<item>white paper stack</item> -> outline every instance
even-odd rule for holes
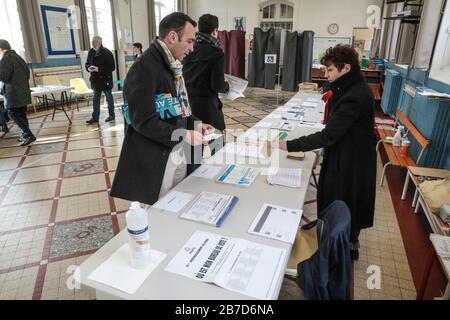
[[[142,269],[136,269],[131,267],[132,253],[127,242],[88,276],[89,279],[106,285],[129,294],[133,294],[137,291],[147,278],[165,258],[166,254],[155,250],[151,250],[150,255],[150,262],[146,268]]]
[[[436,234],[430,234],[430,239],[438,255],[442,257],[450,257],[450,237],[448,236],[444,236]]]
[[[267,180],[270,185],[277,185],[289,187],[294,188],[301,188],[301,182],[302,170],[293,168],[271,168],[268,173]]]

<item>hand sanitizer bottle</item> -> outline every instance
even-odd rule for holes
[[[129,243],[132,254],[132,259],[131,264],[134,268],[138,269],[142,269],[146,267],[150,260],[149,228],[148,223],[148,216],[147,211],[142,208],[141,207],[139,202],[133,202],[129,210],[126,215],[126,220],[129,237]]]
[[[393,142],[393,146],[395,146],[400,147],[402,142],[402,132],[404,127],[402,126],[398,126],[396,134],[394,135]]]

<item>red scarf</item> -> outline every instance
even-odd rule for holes
[[[329,99],[333,96],[333,92],[334,91],[330,90],[323,95],[322,100],[323,102],[324,100],[325,104],[324,118],[322,122],[323,124],[327,124],[329,119],[329,112],[328,103]]]

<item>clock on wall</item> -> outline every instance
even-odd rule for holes
[[[337,23],[331,23],[328,27],[327,29],[329,34],[337,34],[339,30],[339,27]]]

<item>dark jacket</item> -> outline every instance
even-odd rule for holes
[[[218,93],[226,93],[229,89],[229,85],[224,79],[224,53],[222,49],[213,46],[207,43],[195,43],[194,50],[183,62],[184,66],[183,71],[190,102],[194,115],[205,123],[213,126],[217,129],[223,131],[225,128],[224,116],[222,110],[222,103],[218,97]]]
[[[374,100],[373,95],[361,73],[359,67],[346,74],[330,84],[333,96],[329,101],[329,121],[325,128],[320,132],[288,142],[288,151],[308,151],[324,147],[324,153],[317,193],[318,207],[319,213],[335,200],[343,200],[350,209],[352,217],[352,228],[351,241],[356,241],[359,230],[373,226],[376,185],[376,158],[374,128]]]
[[[112,74],[116,67],[114,57],[111,51],[102,46],[101,46],[98,52],[93,48],[89,51],[87,61],[85,67],[88,72],[89,66],[95,66],[99,68],[99,72],[94,72],[90,73],[90,78],[91,86],[93,90],[98,91],[111,90],[113,87],[113,76]]]
[[[30,71],[26,62],[13,50],[9,50],[4,53],[4,55],[0,63],[0,81],[4,83],[2,91],[5,101],[5,107],[8,109],[13,108],[24,107],[31,104],[31,92],[29,84]]]
[[[308,259],[298,264],[297,268],[298,274],[298,284],[302,289],[306,300],[350,300],[351,265],[349,244],[350,226],[350,213],[348,208],[343,201],[335,201],[321,213],[322,218],[314,222],[317,226],[318,250]]]
[[[177,96],[174,80],[170,65],[156,39],[131,67],[124,82],[124,95],[127,99],[131,121],[125,136],[117,169],[110,196],[152,205],[158,200],[159,195],[169,155],[179,141],[172,141],[171,137],[177,129],[193,129],[193,117],[183,119],[179,117],[163,121],[158,118],[155,106],[155,96],[164,93],[170,93],[173,97]],[[188,174],[194,170],[194,165],[188,165]],[[185,151],[191,150],[185,146]]]

